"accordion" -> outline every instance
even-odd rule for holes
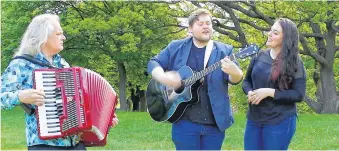
[[[117,97],[116,93],[110,84],[101,76],[99,74],[87,69],[79,67],[71,67],[73,68],[51,69],[40,69],[34,70],[33,74],[34,88],[37,89],[43,90],[45,94],[45,104],[37,107],[36,115],[38,123],[38,132],[40,139],[45,140],[64,137],[81,133],[81,139],[85,146],[102,146],[106,144],[106,140],[109,129],[112,124],[112,119],[115,113],[115,109],[117,102]]]

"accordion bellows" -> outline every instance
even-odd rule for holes
[[[115,113],[115,108],[117,104],[117,96],[115,91],[111,85],[99,74],[88,69],[77,67],[71,67],[73,68],[51,69],[38,69],[33,72],[34,79],[34,88],[43,90],[45,94],[45,102],[43,106],[38,106],[36,114],[38,121],[38,131],[40,139],[46,140],[64,137],[81,133],[81,139],[85,146],[101,146],[106,145],[106,140],[109,129],[112,124],[112,119]]]

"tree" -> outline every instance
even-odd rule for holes
[[[339,30],[339,4],[336,2],[327,1],[315,2],[282,2],[278,1],[268,2],[253,2],[215,1],[211,2],[191,2],[199,7],[206,7],[212,9],[212,12],[216,14],[217,19],[214,19],[213,24],[215,31],[227,36],[230,41],[237,42],[239,48],[252,43],[257,43],[264,45],[265,39],[264,32],[269,31],[271,26],[275,21],[275,19],[281,17],[288,18],[295,22],[300,32],[299,39],[301,44],[300,53],[304,55],[303,58],[311,57],[314,61],[313,77],[313,81],[316,87],[315,97],[310,97],[310,91],[304,100],[316,113],[339,113],[339,95],[336,77],[338,77],[338,67],[333,63],[338,62],[339,54],[338,34]]]
[[[1,3],[1,16],[1,25],[2,23],[1,30],[1,66],[1,71],[3,72],[12,58],[14,53],[17,49],[20,43],[21,39],[22,36],[32,18],[33,17],[41,12],[41,8],[43,8],[43,3],[41,2],[32,3],[28,2],[18,2],[14,1],[10,2],[9,1],[5,1]],[[21,11],[16,11],[19,10]]]
[[[94,2],[59,1],[53,2],[11,2],[7,1],[2,3],[2,38],[3,42],[2,49],[2,65],[6,67],[14,53],[15,49],[19,46],[21,36],[32,18],[39,14],[48,12],[59,14],[62,27],[67,38],[64,44],[66,48],[60,53],[71,65],[85,67],[98,72],[110,82],[119,94],[121,106],[122,110],[128,110],[127,102],[126,98],[129,94],[126,83],[131,83],[131,88],[140,87],[140,93],[145,90],[149,77],[144,74],[146,70],[147,61],[169,43],[175,37],[184,34],[184,27],[177,26],[177,22],[176,18],[168,17],[167,14],[175,14],[174,10],[169,9],[168,4],[160,3],[136,2],[108,2],[104,1]],[[24,10],[19,12],[16,10]]]
[[[74,60],[74,64],[86,64],[93,69],[102,74],[119,88],[119,96],[122,110],[128,110],[126,99],[129,91],[126,91],[127,87],[127,83],[131,83],[132,88],[140,86],[141,91],[145,89],[148,78],[145,74],[148,59],[164,47],[174,37],[181,34],[184,29],[177,26],[177,22],[175,18],[167,17],[167,14],[172,13],[167,4],[159,3],[127,2],[103,2],[83,2],[79,3],[73,2],[59,2],[69,7],[66,13],[62,14],[65,26],[64,26],[69,38],[66,49],[74,55],[68,55],[73,58],[76,56],[79,58],[92,58],[88,61],[80,60]]]

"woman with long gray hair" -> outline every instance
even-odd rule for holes
[[[69,67],[68,63],[62,59],[58,53],[64,49],[63,44],[66,38],[60,25],[59,17],[57,15],[49,14],[43,14],[34,17],[32,21],[27,28],[24,34],[18,51],[15,56],[29,55],[45,64],[61,68],[62,67]],[[34,109],[44,104],[45,93],[41,90],[33,89],[33,79],[32,74],[34,69],[45,68],[42,65],[31,62],[24,59],[13,59],[2,75],[1,78],[2,85],[1,86],[1,109],[10,109],[15,106],[23,103]],[[26,135],[28,150],[86,150],[85,146],[80,142],[80,138],[76,135],[68,136],[64,138],[60,138],[47,140],[42,140],[38,137],[37,120],[36,116],[33,113],[32,115],[25,113]],[[113,121],[113,126],[118,123]]]

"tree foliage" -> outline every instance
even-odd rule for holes
[[[27,2],[4,2],[3,18],[2,22],[5,28],[2,36],[8,36],[12,31],[13,35],[11,39],[4,37],[6,45],[4,46],[3,61],[5,65],[9,61],[14,49],[18,47],[19,39],[33,16],[46,12],[59,14],[64,32],[67,38],[64,44],[65,48],[61,53],[64,58],[74,66],[82,66],[93,70],[99,73],[109,80],[118,93],[120,97],[122,108],[127,110],[127,105],[128,87],[134,87],[138,86],[144,89],[149,78],[145,75],[147,62],[149,58],[157,53],[172,40],[182,35],[185,28],[178,27],[176,18],[167,16],[176,12],[168,8],[168,4],[162,3],[130,2],[112,2],[100,1],[72,2],[62,1],[60,2],[31,2],[24,5]],[[27,13],[15,13],[15,10],[25,8]],[[18,24],[15,19],[21,17],[25,18]],[[6,26],[12,26],[10,31]],[[17,41],[11,44],[10,40]]]
[[[225,35],[222,39],[227,42],[233,43],[239,47],[243,47],[251,43],[256,43],[264,46],[267,38],[264,34],[270,30],[270,26],[273,25],[276,19],[281,17],[290,19],[296,23],[299,30],[300,50],[307,69],[308,80],[307,81],[307,95],[304,101],[317,113],[339,113],[338,74],[339,76],[338,68],[335,62],[338,62],[338,58],[339,44],[337,39],[339,30],[339,6],[337,2],[324,1],[316,2],[291,2],[279,1],[255,2],[215,1],[210,2],[192,2],[195,6],[209,8],[215,14],[216,18],[213,23],[215,31]]]
[[[215,39],[235,46],[235,52],[240,48],[252,43],[258,44],[265,50],[266,33],[278,17],[288,18],[296,23],[300,32],[300,48],[304,64],[307,70],[307,96],[304,103],[298,105],[301,112],[311,112],[305,103],[316,113],[339,113],[339,70],[338,66],[339,60],[339,46],[338,41],[339,21],[339,8],[337,2],[324,1],[314,2],[295,2],[277,1],[249,2],[223,1],[199,2],[195,1],[187,2],[141,2],[133,1],[129,2],[113,1],[46,1],[42,2],[4,1],[1,5],[1,24],[1,57],[1,72],[5,69],[19,45],[25,29],[33,17],[42,13],[54,13],[60,15],[61,23],[67,38],[64,44],[65,48],[61,53],[64,58],[74,66],[79,66],[91,69],[103,75],[113,86],[119,94],[123,109],[127,110],[128,103],[127,98],[138,89],[139,97],[146,88],[149,78],[145,74],[147,62],[173,39],[179,39],[185,36],[185,27],[179,22],[177,18],[186,18],[196,7],[206,7],[214,14],[213,27],[216,32]],[[230,94],[234,109],[242,111],[247,109],[246,97],[241,89],[241,84],[231,87]],[[248,61],[239,61],[243,72],[247,69]]]

